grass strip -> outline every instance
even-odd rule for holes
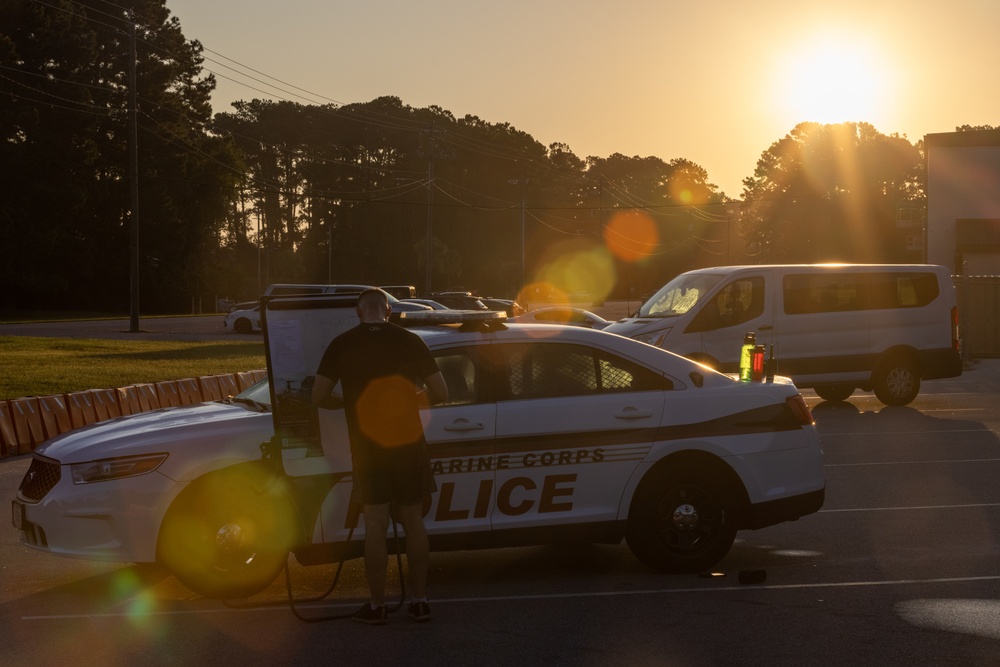
[[[229,373],[266,368],[263,341],[237,342],[208,341],[202,342],[109,340],[15,336],[0,338],[0,400],[29,396],[42,396],[91,389],[120,387],[134,384]]]

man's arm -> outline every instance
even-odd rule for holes
[[[316,407],[322,407],[323,403],[329,399],[335,384],[331,379],[321,375],[315,375],[311,396],[312,405]]]
[[[439,371],[424,378],[424,382],[427,388],[429,397],[431,404],[436,404],[448,402],[448,390],[446,382],[441,372]]]

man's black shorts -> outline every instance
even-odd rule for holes
[[[425,444],[420,444],[382,452],[363,461],[356,456],[354,462],[354,497],[366,505],[381,505],[393,502],[399,505],[410,505],[421,504],[436,488]]]

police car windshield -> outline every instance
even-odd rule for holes
[[[700,273],[696,274],[682,274],[670,281],[641,306],[638,312],[638,317],[672,317],[685,314],[701,301],[705,296],[723,277],[722,275]]]
[[[271,401],[269,383],[267,379],[263,379],[231,399],[229,402],[247,405],[259,411],[269,411],[271,408]]]

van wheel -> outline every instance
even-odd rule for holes
[[[821,385],[813,388],[819,397],[827,401],[844,401],[852,395],[854,391],[853,387],[842,385]]]
[[[913,401],[919,392],[920,386],[920,379],[916,365],[913,360],[902,356],[897,356],[889,359],[881,365],[874,379],[874,392],[877,398],[886,405],[895,406],[904,406]]]
[[[729,552],[736,535],[736,500],[720,475],[704,465],[690,464],[674,470],[657,472],[641,484],[632,503],[626,528],[626,542],[640,561],[664,573],[696,573],[712,567]]]

